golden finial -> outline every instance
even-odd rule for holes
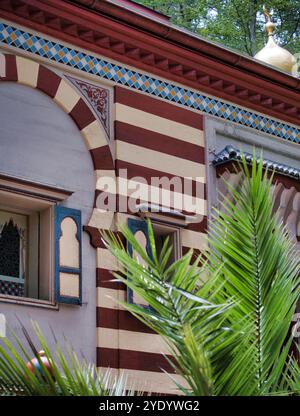
[[[263,8],[263,13],[265,16],[266,20],[265,29],[268,35],[269,36],[273,36],[274,33],[273,33],[276,26],[274,22],[272,20],[272,13],[264,7]]]
[[[272,15],[271,11],[263,7],[263,13],[266,19],[265,28],[266,32],[268,36],[268,41],[265,47],[253,57],[265,63],[266,63],[286,72],[291,73],[296,75],[297,71],[296,59],[290,52],[277,45],[274,39],[274,32],[276,25],[272,20]]]

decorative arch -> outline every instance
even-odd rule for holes
[[[115,177],[115,173],[114,162],[104,129],[89,107],[74,87],[62,77],[55,72],[39,63],[27,58],[17,55],[0,53],[0,81],[5,81],[16,82],[39,90],[46,94],[68,114],[73,120],[77,126],[84,140],[86,146],[90,153],[93,163],[96,183],[95,190],[95,202],[98,192],[97,183],[100,176]],[[100,210],[95,205],[89,223],[84,229],[89,233],[91,240],[91,244],[95,247],[100,247],[100,236],[99,229],[106,229],[111,227],[114,212],[102,212],[100,217]],[[99,219],[103,215],[103,220]]]

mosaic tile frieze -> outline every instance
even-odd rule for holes
[[[64,64],[68,66],[99,77],[147,94],[161,98],[169,102],[173,102],[183,106],[233,122],[243,126],[249,127],[261,132],[269,134],[294,143],[300,143],[300,130],[296,127],[223,101],[176,85],[125,67],[120,64],[113,63],[105,59],[99,58],[87,53],[68,47],[62,43],[50,40],[45,37],[38,36],[4,23],[0,23],[0,42],[48,59],[55,62]]]

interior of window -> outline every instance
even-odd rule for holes
[[[169,266],[180,257],[181,253],[180,247],[179,228],[162,223],[156,222],[152,222],[152,225],[154,233],[157,253],[158,258],[164,245],[167,238],[169,239],[169,246],[172,246],[172,251],[168,262],[167,267]],[[141,246],[147,251],[147,236],[140,230],[135,233],[135,237]],[[146,307],[149,306],[145,300],[139,296],[133,291],[131,301],[135,304],[142,305]],[[134,250],[133,255],[139,263],[139,264],[144,265],[144,260]]]
[[[154,231],[158,257],[162,249],[164,243],[167,238],[169,239],[169,246],[173,247],[168,264],[169,266],[177,260],[180,256],[179,230],[175,227],[170,226],[165,224],[153,223],[153,229]]]
[[[53,295],[51,288],[53,287],[53,203],[42,199],[37,199],[22,195],[0,190],[0,295],[36,299],[48,301],[52,301]]]

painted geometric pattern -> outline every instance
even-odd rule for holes
[[[109,90],[92,84],[88,82],[73,78],[74,77],[67,76],[70,82],[82,93],[96,113],[106,133],[108,138],[110,138],[109,125],[110,115],[109,103],[110,99],[109,94]]]
[[[167,101],[177,103],[187,107],[231,121],[281,138],[296,143],[300,143],[300,129],[290,125],[222,101],[216,98],[212,98],[191,90],[189,90],[127,68],[122,66],[66,46],[60,43],[37,36],[3,23],[0,23],[0,42],[7,44],[46,58],[103,78],[145,93],[162,98]]]
[[[3,294],[13,296],[24,296],[24,285],[22,284],[12,282],[4,281],[0,280],[0,293]]]

